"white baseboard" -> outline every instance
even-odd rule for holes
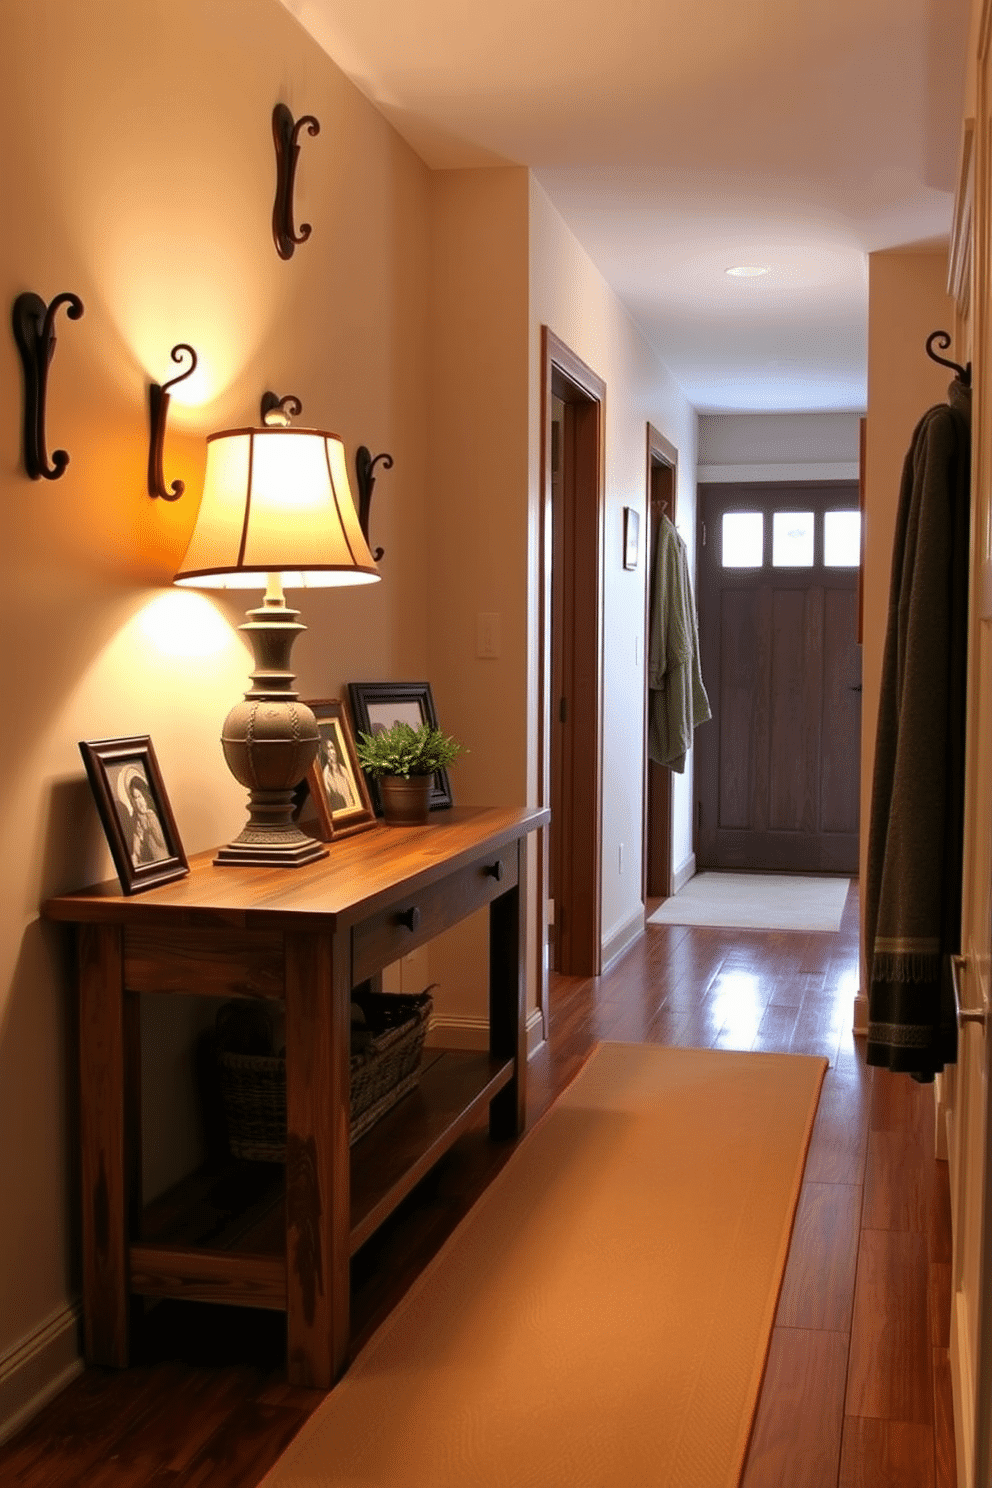
[[[635,913],[611,935],[602,948],[601,974],[605,975],[616,963],[624,953],[644,932],[645,917],[642,903]]]
[[[85,1366],[80,1355],[79,1328],[81,1310],[78,1304],[71,1304],[58,1310],[17,1345],[0,1358],[0,1443],[10,1438],[82,1371]]]
[[[489,1021],[481,1018],[454,1018],[442,1016],[433,1018],[426,1039],[426,1048],[434,1047],[475,1051],[486,1051],[489,1046]],[[543,1021],[540,1009],[534,1009],[528,1014],[526,1022],[527,1045],[528,1060],[543,1042]]]
[[[696,873],[696,862],[695,855],[691,854],[689,858],[673,873],[672,888],[672,895],[677,894]]]
[[[852,1031],[855,1037],[867,1037],[868,1029],[868,998],[860,992],[855,995],[853,1011],[853,1023]]]
[[[426,1046],[470,1050],[486,1050],[489,1045],[489,1027],[488,1020],[480,1018],[457,1018],[435,1015],[432,1019],[426,1038]]]
[[[534,1009],[528,1016],[526,1025],[527,1033],[527,1055],[528,1061],[545,1042],[544,1038],[543,1017],[540,1009]]]

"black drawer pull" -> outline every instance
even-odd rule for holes
[[[398,923],[405,925],[411,932],[415,931],[419,926],[421,918],[421,912],[418,906],[413,906],[408,909],[398,913],[397,918]]]
[[[498,882],[502,880],[504,875],[504,866],[502,860],[497,860],[493,863],[486,866],[485,871],[486,875],[492,877]]]

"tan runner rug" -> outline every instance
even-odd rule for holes
[[[603,1044],[519,1149],[264,1480],[265,1488],[698,1488],[733,1488],[738,1483],[758,1395],[825,1061],[801,1056]]]

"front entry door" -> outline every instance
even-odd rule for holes
[[[857,633],[860,521],[856,482],[784,485],[703,485],[700,489],[698,610],[702,669],[714,718],[696,732],[696,859],[698,868],[858,873],[861,662]]]

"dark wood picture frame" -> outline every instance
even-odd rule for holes
[[[300,825],[305,830],[314,828],[322,840],[329,841],[365,830],[376,825],[375,811],[365,776],[359,764],[349,718],[341,699],[321,699],[306,702],[317,718],[321,745],[316,759],[308,772],[306,782],[310,802],[304,801],[300,815]],[[334,765],[327,755],[328,742],[335,746],[340,774],[337,791],[329,773]]]
[[[371,734],[379,727],[386,727],[396,721],[407,721],[415,728],[427,723],[434,729],[439,726],[430,684],[423,682],[351,682],[347,684],[356,734]],[[443,768],[434,773],[429,799],[429,809],[433,811],[452,807],[453,799],[447,770]],[[381,796],[375,779],[369,779],[368,784],[377,815],[382,813]]]
[[[144,736],[79,742],[79,747],[123,892],[128,896],[187,875],[189,867],[150,737]]]
[[[639,515],[636,509],[629,507],[624,507],[624,515],[623,534],[624,548],[623,567],[628,570],[634,570],[638,567],[639,555],[639,530],[640,526]]]

